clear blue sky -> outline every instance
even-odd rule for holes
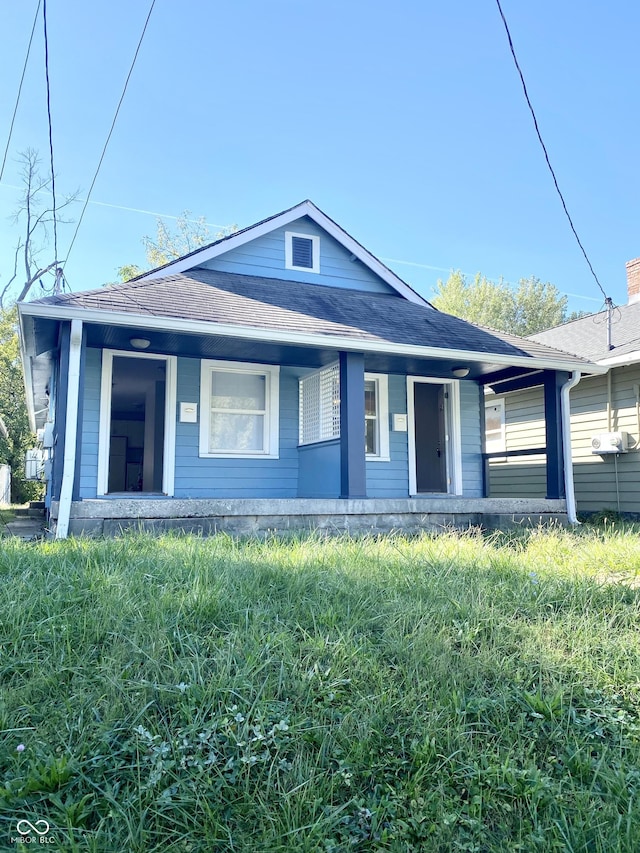
[[[126,208],[178,216],[185,208],[215,224],[243,227],[309,198],[428,298],[437,280],[453,268],[512,281],[532,274],[572,295],[570,307],[597,311],[603,301],[570,230],[543,159],[494,0],[396,0],[326,0],[322,4],[292,0],[221,2],[158,0],[88,209],[65,271],[72,290],[87,289],[115,279],[118,265],[145,262],[141,236],[155,233],[155,217]],[[539,124],[574,222],[603,286],[618,304],[626,302],[625,261],[640,255],[639,92],[640,5],[634,0],[538,0],[534,3],[502,1]],[[89,188],[151,0],[116,0],[100,4],[77,0],[48,0],[51,97],[58,197],[78,189],[82,199]],[[9,273],[17,233],[8,220],[20,186],[15,155],[31,145],[48,165],[42,24],[39,20],[0,195],[0,287]],[[0,38],[0,156],[4,149],[37,0],[3,4]],[[59,228],[60,256],[65,257],[74,226]]]

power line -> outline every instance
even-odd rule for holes
[[[517,59],[510,31],[499,0],[496,0],[499,12],[504,25],[513,59],[521,81],[526,101],[532,116],[537,136],[544,153],[546,162],[553,179],[554,185],[561,202],[572,231],[586,261],[593,277],[595,280],[606,301],[610,300],[601,284],[579,237],[570,215],[554,171],[550,161],[548,153],[540,132],[535,112],[529,97],[523,74]]]
[[[149,10],[138,44],[127,76],[125,82],[121,96],[117,106],[111,126],[106,140],[82,210],[65,260],[62,265],[64,269],[74,244],[88,205],[92,191],[96,182],[110,139],[112,135],[119,112],[127,90],[128,86],[147,28],[156,0],[152,0]]]
[[[46,94],[48,123],[49,143],[52,191],[52,216],[54,240],[54,261],[58,261],[57,240],[57,224],[56,203],[55,180],[51,109],[50,98],[49,59],[47,25],[46,0],[43,0],[43,23],[44,37],[45,59]]]
[[[38,0],[38,4],[34,18],[33,24],[27,50],[24,64],[13,114],[10,125],[9,133],[3,157],[2,165],[0,169],[0,181],[2,178],[5,167],[16,116],[20,100],[22,88],[28,63],[32,43],[36,25],[42,0]]]

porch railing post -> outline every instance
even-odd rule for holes
[[[364,355],[360,353],[341,352],[339,359],[340,383],[340,466],[341,498],[361,498],[366,497],[364,377]]]

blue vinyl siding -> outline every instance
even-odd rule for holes
[[[176,423],[175,497],[182,498],[285,498],[297,496],[298,470],[298,379],[284,368],[280,373],[280,436],[279,459],[216,459],[199,457],[199,424]],[[200,402],[200,359],[178,358],[177,400],[179,409],[180,402]]]
[[[367,496],[374,498],[407,498],[409,493],[408,472],[408,432],[394,432],[392,428],[392,414],[407,414],[406,381],[406,375],[389,375],[388,380],[390,431],[389,433],[390,453],[390,462],[366,461],[366,480]]]
[[[293,371],[283,368],[280,373],[279,459],[215,459],[199,457],[199,424],[176,423],[175,496],[180,498],[307,497],[337,497],[340,493],[340,468],[339,441],[298,448],[298,379]],[[95,498],[97,489],[101,370],[101,350],[88,347],[86,357],[80,466],[80,499]],[[463,493],[467,497],[482,496],[482,477],[480,419],[481,392],[475,382],[460,382],[460,401]],[[390,462],[366,461],[367,495],[373,498],[400,498],[408,496],[408,433],[390,431]],[[178,358],[177,402],[200,402],[200,360],[196,358]],[[389,375],[389,415],[407,412],[406,375]]]
[[[299,474],[298,497],[311,498],[339,498],[341,489],[340,472],[340,444],[338,440],[324,442],[302,446],[298,449],[299,459]]]
[[[481,423],[480,418],[481,390],[475,382],[469,381],[461,381],[459,385],[460,391],[461,445],[462,455],[462,480],[464,497],[482,497]]]
[[[253,275],[371,292],[397,294],[397,292],[365,266],[357,259],[351,260],[351,254],[339,243],[306,216],[289,224],[251,241],[203,264],[207,268],[224,272]],[[285,234],[289,231],[320,237],[320,273],[285,269]]]
[[[84,381],[84,385],[80,466],[79,493],[80,498],[95,498],[97,493],[98,457],[98,444],[100,409],[101,369],[102,362],[101,350],[94,348],[87,348]]]

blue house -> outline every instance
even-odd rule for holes
[[[513,518],[561,516],[565,513],[566,461],[562,442],[564,391],[575,372],[599,372],[589,362],[536,342],[484,329],[438,311],[308,200],[123,284],[19,304],[19,314],[29,410],[33,428],[40,430],[47,458],[47,504],[56,536],[110,534],[133,524],[154,529],[257,531],[301,527],[348,529],[422,528],[447,523],[495,524]],[[503,390],[544,385],[547,493],[543,500],[485,498],[484,390]]]

